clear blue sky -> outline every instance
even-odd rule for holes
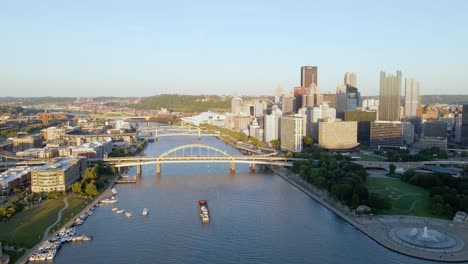
[[[317,0],[295,1],[121,1],[114,0],[64,1],[0,1],[0,96],[147,96],[164,93],[205,94],[231,94],[248,95],[273,94],[279,84],[287,91],[300,84],[300,65],[315,65],[319,67],[318,80],[319,89],[324,92],[335,91],[337,85],[342,84],[345,71],[356,71],[359,87],[363,95],[378,95],[380,70],[394,73],[398,69],[402,70],[403,77],[412,76],[421,82],[421,94],[468,94],[468,0],[434,1],[420,0],[402,1],[321,1]]]

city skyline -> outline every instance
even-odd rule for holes
[[[421,94],[463,94],[465,85],[464,70],[468,65],[468,55],[463,48],[468,44],[467,29],[468,19],[463,12],[468,6],[466,1],[453,1],[449,4],[415,1],[409,3],[401,1],[383,9],[380,3],[335,1],[331,3],[287,2],[184,3],[180,2],[161,3],[147,2],[132,3],[117,1],[66,3],[52,1],[46,4],[29,1],[27,10],[20,2],[4,3],[0,12],[0,32],[3,40],[0,44],[0,84],[5,96],[130,96],[141,97],[167,93],[196,94],[221,94],[262,95],[273,94],[279,84],[287,92],[300,85],[300,66],[311,65],[320,67],[318,87],[323,93],[332,92],[342,81],[344,72],[354,72],[359,80],[359,88],[363,96],[379,95],[379,72],[401,70],[405,77],[414,76],[421,84]],[[312,24],[314,29],[313,34],[303,34]],[[427,67],[435,62],[439,67]],[[400,19],[395,20],[395,12]]]

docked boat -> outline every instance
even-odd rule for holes
[[[207,202],[206,200],[199,200],[199,207],[200,217],[203,223],[209,223],[210,220],[209,215],[208,207]]]
[[[116,213],[119,214],[123,213],[124,211],[124,209],[120,209],[122,210],[117,210]]]
[[[144,208],[142,214],[143,215],[145,216],[148,215],[149,211],[148,208]]]
[[[130,217],[133,215],[129,212],[127,212],[125,213],[126,217]]]
[[[119,209],[116,207],[111,209],[113,210],[111,211],[117,211]]]
[[[109,198],[106,198],[100,201],[101,203],[106,204],[113,204],[118,202],[118,200],[119,199],[115,198],[115,196],[113,196]]]
[[[118,194],[117,193],[116,189],[114,188],[112,188],[111,191],[113,194],[114,195]]]

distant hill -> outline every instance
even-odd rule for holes
[[[439,103],[442,104],[468,104],[468,95],[422,95],[421,98],[421,102],[423,105]],[[378,96],[363,96],[363,99],[368,99],[372,98],[377,99],[380,97]],[[402,104],[404,104],[404,98],[402,95]]]
[[[76,98],[64,97],[0,97],[0,103],[4,104],[25,105],[30,105],[54,103],[69,103],[73,102]]]
[[[231,106],[231,97],[211,95],[187,95],[165,94],[149,97],[141,99],[139,103],[135,104],[129,105],[129,107],[141,110],[158,110],[162,108],[165,108],[171,111],[190,112],[201,112],[209,110],[222,112],[223,111],[228,111]]]
[[[422,104],[432,104],[436,103],[447,104],[467,104],[468,102],[468,95],[422,95],[421,98]]]

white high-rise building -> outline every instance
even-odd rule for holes
[[[418,107],[420,102],[419,83],[419,82],[412,78],[406,78],[405,85],[405,100],[404,111],[404,115],[408,117],[411,116],[416,116],[416,111]]]
[[[357,87],[357,78],[355,73],[353,72],[346,72],[345,75],[344,79],[344,83],[345,85],[349,85],[355,87]]]
[[[272,115],[265,115],[264,118],[264,140],[265,142],[269,142],[273,140],[279,139],[279,116],[274,113],[270,114]]]
[[[236,116],[240,114],[242,110],[242,106],[243,102],[242,98],[238,97],[234,97],[231,101],[231,113],[235,116]]]
[[[281,117],[281,149],[284,151],[289,151],[298,152],[302,151],[303,129],[303,117],[299,115],[295,115],[293,116],[285,116]]]

